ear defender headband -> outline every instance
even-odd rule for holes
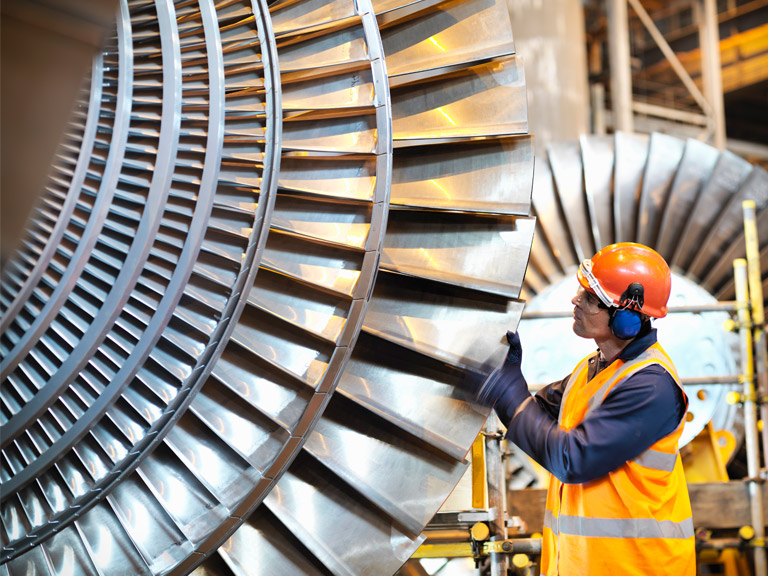
[[[618,308],[611,308],[611,314],[609,320],[609,326],[613,334],[619,339],[628,340],[637,336],[642,326],[642,316],[640,311],[644,303],[644,289],[642,284],[637,282],[633,282],[627,288],[621,297]]]

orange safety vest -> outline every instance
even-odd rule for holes
[[[548,491],[544,525],[541,574],[548,576],[647,576],[651,575],[692,576],[696,573],[694,530],[690,502],[678,446],[685,418],[683,417],[675,431],[658,441],[637,457],[605,476],[583,484],[564,484],[551,475]],[[561,430],[567,431],[577,426],[601,403],[614,386],[637,371],[652,364],[660,364],[683,390],[676,369],[661,346],[657,342],[634,359],[615,361],[588,381],[589,355],[576,367],[565,388],[558,419]]]

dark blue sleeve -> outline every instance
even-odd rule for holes
[[[483,389],[486,395],[495,400],[494,407],[502,423],[507,426],[515,411],[520,404],[530,397],[527,383],[522,373],[520,363],[505,361],[498,370],[487,379]],[[541,407],[556,419],[558,415],[560,403],[569,376],[563,380],[549,385],[537,392],[536,398]]]
[[[508,428],[506,436],[522,450],[564,483],[583,483],[601,477],[639,455],[657,441],[675,430],[684,412],[685,406],[682,393],[673,379],[661,366],[653,365],[639,371],[617,385],[607,396],[601,406],[595,410],[578,426],[567,432],[560,430],[557,420],[557,413],[552,413],[553,403],[559,403],[565,381],[548,387],[539,392],[540,398],[529,396],[513,406],[507,406],[506,414],[501,418]]]

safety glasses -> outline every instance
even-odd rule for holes
[[[602,303],[607,307],[618,307],[604,290],[597,279],[592,272],[592,264],[591,260],[583,260],[580,265],[579,270],[581,274],[587,281],[591,289],[597,296]]]

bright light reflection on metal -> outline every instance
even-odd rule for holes
[[[150,528],[152,525],[152,519],[149,515],[147,510],[142,506],[136,506],[134,509],[134,515],[132,524],[135,530],[136,535],[144,536],[150,532]]]
[[[186,495],[189,493],[190,489],[183,480],[175,477],[169,477],[167,480],[168,485],[165,493],[168,503],[168,507],[175,510],[184,510],[188,506],[187,497]]]
[[[197,452],[197,459],[199,462],[199,469],[204,471],[204,475],[209,481],[213,481],[218,486],[222,484],[227,475],[226,470],[221,464],[221,460],[217,452],[206,446],[202,445],[198,445]],[[241,442],[243,437],[248,435],[240,434],[235,434]]]
[[[94,558],[98,567],[105,567],[109,566],[113,556],[113,541],[112,536],[107,526],[101,525],[98,529],[98,536],[97,541],[93,544]]]
[[[367,397],[372,397],[372,391],[370,386],[368,383],[368,381],[362,378],[359,378],[361,384],[365,391]]]
[[[41,525],[44,521],[44,517],[42,513],[42,507],[36,504],[33,508],[33,512],[31,520],[33,525],[37,526]]]
[[[288,309],[285,315],[286,319],[290,321],[294,321],[298,320],[298,314],[296,310],[292,308],[288,308]]]
[[[361,473],[363,478],[370,478],[380,471],[375,469],[376,464],[379,463],[376,452],[376,447],[371,447],[371,439],[356,433],[345,435],[342,445],[342,449],[344,456],[342,461],[348,463],[354,463],[355,471]],[[368,455],[364,458],[361,458],[361,454]]]
[[[327,325],[327,321],[324,320],[328,316],[317,314],[310,310],[306,310],[304,315],[305,319],[306,326],[311,329],[317,332],[321,332]]]
[[[63,492],[57,483],[53,483],[49,485],[52,490],[46,495],[51,503],[54,510],[57,511],[63,510],[65,508],[66,504]]]
[[[439,266],[434,259],[427,250],[423,248],[419,248],[419,251],[422,253],[429,264],[436,268],[439,268]]]
[[[457,126],[456,122],[452,119],[450,115],[445,112],[442,108],[443,107],[440,107],[436,109],[441,114],[452,124],[450,125]]]
[[[57,576],[75,576],[75,555],[73,550],[71,546],[66,546],[66,547],[62,555],[62,561],[61,566],[58,572],[57,571]]]
[[[317,533],[323,527],[322,518],[317,517],[316,512],[322,510],[322,508],[306,504],[318,501],[318,492],[313,486],[300,482],[295,482],[290,492],[295,502],[299,503],[298,510],[302,511],[302,522],[307,529],[313,534]]]
[[[429,182],[430,182],[438,188],[446,197],[446,198],[450,199],[451,197],[450,193],[434,179],[430,179]]]
[[[275,347],[268,346],[266,350],[265,358],[269,360],[277,360],[278,356],[278,353]]]
[[[428,40],[440,50],[444,52],[447,50],[433,37],[430,37]]]
[[[16,509],[10,506],[11,518],[10,526],[11,528],[9,536],[14,539],[23,536],[22,525],[19,520],[19,516]]]
[[[347,235],[347,242],[352,245],[358,246],[362,246],[366,240],[367,234],[355,235],[351,233]]]
[[[358,277],[360,273],[356,270],[341,269],[338,273],[338,277],[343,280],[354,282]]]
[[[319,441],[322,446],[321,454],[326,456],[330,454],[325,437],[324,435],[318,432],[316,434]]]
[[[193,467],[196,467],[196,454],[191,447],[189,449],[185,451],[188,458]]]

